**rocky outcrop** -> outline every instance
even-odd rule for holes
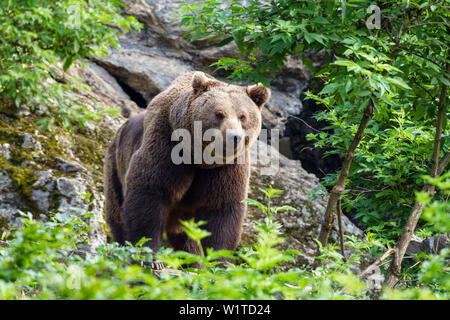
[[[154,96],[166,88],[176,77],[192,70],[201,70],[210,73],[214,70],[208,66],[222,57],[232,56],[238,51],[233,43],[220,47],[216,47],[217,41],[199,40],[191,43],[184,37],[185,31],[179,25],[180,19],[174,16],[185,1],[127,0],[126,13],[133,15],[144,25],[143,31],[137,33],[124,35],[120,40],[120,49],[113,48],[108,56],[103,58],[97,57],[94,61],[104,68],[119,81],[134,91],[148,103]],[[299,98],[307,86],[313,74],[297,57],[289,57],[286,63],[286,70],[272,81],[272,97],[263,113],[263,127],[270,129],[278,129],[284,136],[286,124],[290,116],[298,116],[304,108]],[[309,56],[316,68],[323,62],[323,54],[313,54]],[[214,75],[224,81],[226,73],[220,72]],[[188,2],[199,2],[192,0]]]
[[[103,206],[101,165],[102,149],[98,148],[94,133],[91,139],[81,134],[68,132],[59,129],[54,135],[46,135],[37,130],[34,117],[12,118],[0,116],[0,142],[2,146],[9,145],[10,154],[0,154],[0,233],[13,229],[20,224],[21,212],[31,212],[35,218],[46,219],[51,212],[82,215],[88,212],[93,212],[93,218],[88,219],[92,229],[90,236],[93,251],[95,246],[106,241],[106,236],[103,231],[101,214]]]
[[[87,219],[92,229],[89,234],[91,245],[88,249],[92,251],[98,244],[105,243],[107,239],[102,214],[104,202],[103,193],[103,163],[104,151],[115,132],[125,119],[120,116],[105,115],[103,120],[95,126],[91,125],[75,131],[71,131],[55,126],[51,131],[41,132],[36,122],[40,118],[22,105],[13,116],[0,114],[0,234],[11,230],[20,224],[21,212],[31,212],[35,218],[45,219],[53,212],[82,215],[90,211],[93,216]],[[137,108],[111,76],[101,68],[88,63],[84,69],[78,64],[66,74],[61,73],[62,77],[77,76],[93,81],[97,80],[91,91],[82,92],[73,92],[89,109],[98,111],[99,106],[121,108]],[[93,104],[93,99],[102,104]]]

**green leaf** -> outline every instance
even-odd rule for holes
[[[316,71],[312,62],[312,61],[303,54],[302,53],[301,57],[303,64],[310,70],[314,73],[316,73]]]
[[[242,51],[244,50],[243,41],[245,33],[245,31],[241,29],[237,29],[232,31],[232,37],[237,46],[240,51]]]
[[[404,80],[398,77],[394,78],[390,77],[389,76],[386,80],[389,82],[394,84],[404,89],[410,90],[411,88]]]
[[[63,65],[63,70],[66,71],[68,70],[73,62],[73,57],[71,56],[69,57],[65,60],[65,61]]]
[[[226,38],[218,43],[217,46],[219,47],[224,46],[232,41],[233,41],[234,38],[233,37],[230,37]]]

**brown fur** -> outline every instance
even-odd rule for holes
[[[128,120],[118,131],[108,150],[105,162],[106,219],[111,229],[115,241],[122,243],[128,241],[135,243],[144,236],[151,239],[147,244],[155,251],[160,249],[163,231],[167,233],[168,240],[175,249],[199,254],[199,250],[195,243],[182,232],[179,220],[194,219],[207,221],[205,228],[212,234],[201,242],[205,248],[224,249],[235,250],[239,241],[247,205],[241,201],[246,198],[249,178],[248,146],[257,139],[261,126],[260,110],[271,94],[269,90],[261,85],[246,88],[221,82],[202,72],[192,72],[176,79],[172,86],[155,97],[149,105],[146,112],[135,116]],[[242,153],[246,160],[241,164],[236,163],[214,166],[183,164],[175,165],[171,159],[171,150],[176,143],[170,139],[174,129],[183,128],[193,132],[193,121],[202,121],[203,130],[210,128],[220,129],[226,139],[228,130],[236,135],[241,135],[244,129],[253,129],[253,133],[245,139]],[[217,113],[223,113],[223,119],[219,119]]]

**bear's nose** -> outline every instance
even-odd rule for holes
[[[238,145],[242,139],[242,138],[239,134],[233,133],[231,133],[227,135],[227,139],[230,144],[234,147],[238,146]]]

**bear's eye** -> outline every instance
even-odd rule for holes
[[[239,118],[241,122],[244,122],[246,120],[246,116],[245,115],[241,115]]]
[[[219,112],[216,113],[216,118],[219,120],[223,120],[225,117],[223,113]]]

